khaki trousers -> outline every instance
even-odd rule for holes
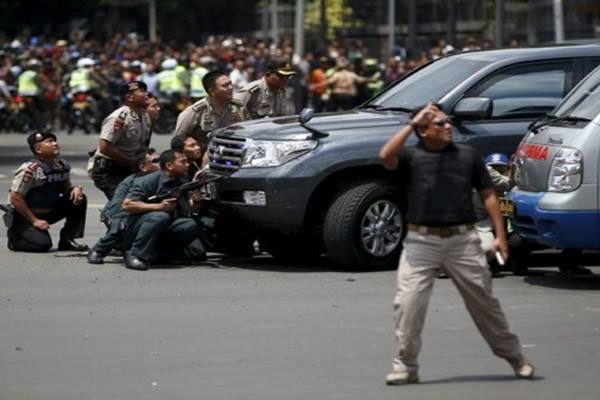
[[[396,325],[397,350],[393,365],[394,370],[407,370],[411,372],[418,370],[418,357],[421,347],[421,335],[424,325],[427,308],[435,279],[442,268],[458,289],[471,316],[481,334],[496,356],[510,360],[521,358],[521,347],[517,336],[511,333],[499,302],[492,294],[492,279],[476,229],[446,238],[410,231],[404,241],[404,250],[399,263],[397,290],[394,302]]]

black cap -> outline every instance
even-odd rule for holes
[[[27,139],[30,149],[33,154],[35,154],[35,144],[39,143],[49,138],[53,138],[55,141],[57,138],[53,133],[49,132],[36,131],[28,136]]]
[[[147,90],[147,86],[144,82],[140,81],[134,81],[121,85],[121,86],[119,90],[121,97],[122,97],[131,92],[136,90],[141,89],[145,91]]]
[[[278,60],[271,60],[266,63],[264,71],[268,73],[272,73],[273,72],[283,76],[291,76],[296,74],[291,65],[289,61],[280,59]]]

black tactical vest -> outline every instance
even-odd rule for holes
[[[46,177],[46,184],[32,189],[27,193],[25,201],[30,208],[51,209],[55,207],[60,198],[65,194],[66,182],[70,181],[70,166],[64,159],[57,159],[58,166],[52,168],[39,159],[36,159],[31,162],[36,162],[43,171]]]

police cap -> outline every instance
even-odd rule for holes
[[[39,143],[49,138],[53,138],[55,141],[57,138],[54,134],[50,132],[36,131],[28,136],[27,139],[28,144],[32,153],[35,154],[35,144]]]
[[[291,76],[296,74],[291,65],[289,61],[281,59],[277,60],[271,60],[266,63],[264,71],[267,73],[276,73],[283,76]]]
[[[122,85],[121,86],[119,91],[121,96],[122,97],[123,97],[127,94],[133,91],[140,89],[147,91],[147,86],[144,82],[140,81],[133,81]]]
[[[484,160],[484,163],[488,166],[509,166],[509,159],[505,154],[501,153],[494,153],[487,155]]]

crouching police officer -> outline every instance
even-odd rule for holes
[[[132,186],[136,178],[149,174],[158,170],[158,155],[153,148],[144,148],[136,153],[135,157],[137,169],[136,173],[129,176],[122,181],[117,188],[112,199],[107,202],[100,214],[100,219],[108,228],[104,236],[98,240],[88,253],[87,259],[89,264],[104,264],[104,258],[114,249],[121,250],[125,250],[129,247],[123,240],[123,232],[126,228],[126,222],[128,214],[122,210],[122,203]]]
[[[249,119],[249,114],[245,107],[239,102],[233,99],[233,87],[230,79],[223,71],[210,71],[202,79],[203,85],[208,93],[208,96],[187,107],[178,117],[175,132],[175,136],[193,137],[201,148],[203,156],[207,149],[210,136],[213,131],[226,126]]]
[[[127,220],[126,237],[127,242],[132,243],[131,249],[124,260],[128,269],[145,270],[152,261],[180,259],[186,257],[188,248],[200,236],[201,228],[191,216],[192,208],[200,202],[200,194],[191,192],[185,193],[177,193],[173,191],[187,181],[188,161],[184,154],[171,150],[166,150],[160,156],[160,170],[136,179],[122,204],[122,209],[130,214]],[[167,193],[167,197],[158,202],[152,202],[151,197]]]
[[[81,186],[72,186],[70,179],[70,166],[65,160],[59,157],[59,148],[56,137],[53,133],[35,132],[26,139],[35,158],[21,165],[17,171],[11,185],[9,200],[11,206],[5,219],[8,227],[8,248],[14,251],[35,252],[48,252],[52,246],[52,241],[48,231],[49,226],[65,218],[66,222],[60,233],[58,250],[75,251],[86,251],[87,246],[76,243],[74,239],[83,237],[87,205],[87,201]]]

